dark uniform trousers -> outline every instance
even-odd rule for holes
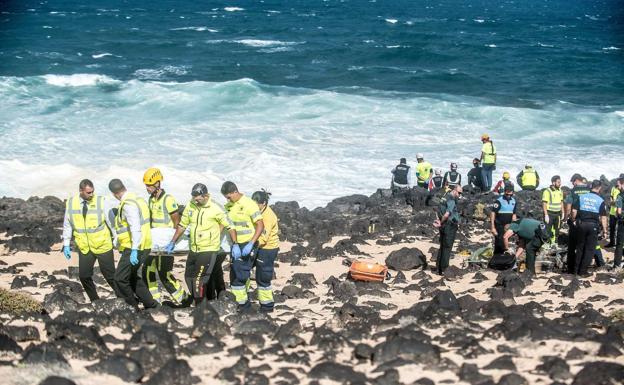
[[[79,258],[79,279],[86,293],[91,301],[99,299],[94,281],[93,280],[93,268],[97,259],[102,274],[109,285],[115,292],[115,294],[120,298],[115,281],[115,267],[113,249],[109,251],[101,254],[96,254],[90,251],[86,254],[84,254],[78,250]]]
[[[614,263],[614,267],[619,267],[622,262],[622,257],[624,250],[623,251],[624,245],[624,220],[619,220],[617,226],[617,234],[615,242]]]
[[[566,267],[567,265],[567,273],[572,274],[576,274],[576,250],[577,242],[578,234],[577,236],[578,228],[575,223],[568,219],[568,245]]]
[[[578,220],[576,227],[577,229],[575,233],[576,235],[575,270],[574,274],[584,275],[588,273],[588,269],[592,262],[598,240],[599,226],[597,222],[589,220],[583,221]]]
[[[138,251],[139,264],[133,266],[130,261],[130,257],[131,249],[124,249],[121,255],[115,274],[115,281],[119,292],[128,304],[134,307],[138,307],[139,300],[143,304],[145,308],[157,307],[158,303],[153,298],[148,289],[146,277],[148,264],[145,262],[149,259],[150,249],[142,250]]]
[[[504,252],[505,250],[504,240],[505,224],[495,220],[494,224],[497,234],[495,237],[494,244],[494,255],[500,254]]]
[[[616,241],[616,237],[618,224],[618,219],[616,215],[610,215],[609,218],[609,243],[615,245]]]
[[[458,228],[458,223],[453,223],[450,219],[441,226],[439,231],[440,243],[440,247],[438,253],[436,264],[436,267],[438,274],[442,274],[448,267],[452,249],[455,239]]]
[[[537,236],[529,240],[525,240],[526,243],[525,248],[526,262],[525,260],[526,265],[526,269],[535,275],[535,267],[536,255],[542,246],[544,242]]]
[[[209,290],[209,281],[212,275],[218,260],[216,251],[207,251],[205,252],[190,252],[187,259],[185,269],[185,280],[190,292],[194,299],[196,304],[198,304],[207,298]]]
[[[226,290],[226,287],[224,279],[224,274],[223,270],[222,265],[227,255],[227,253],[221,251],[217,253],[216,263],[208,282],[207,286],[206,299],[211,300],[217,299],[220,293]]]

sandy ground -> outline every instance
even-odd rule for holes
[[[459,354],[457,348],[447,347],[442,356],[451,360],[460,366],[464,363],[473,363],[482,368],[502,354],[496,351],[501,342],[518,350],[512,356],[519,373],[531,383],[552,383],[548,377],[535,371],[541,356],[552,355],[564,357],[573,346],[588,352],[583,360],[569,360],[572,374],[576,373],[587,360],[622,361],[622,356],[613,358],[595,357],[599,347],[596,343],[552,340],[537,342],[528,340],[514,341],[486,340],[481,341],[482,346],[492,352],[473,359],[466,359]],[[319,285],[311,291],[321,300],[312,304],[310,299],[287,300],[285,305],[294,310],[290,311],[279,305],[272,316],[280,325],[295,317],[300,320],[306,330],[312,325],[318,327],[331,320],[336,312],[325,300],[328,288],[321,283],[331,276],[339,277],[348,270],[342,263],[345,258],[338,257],[318,262],[306,259],[300,267],[280,262],[276,269],[276,280],[272,283],[275,289],[280,290],[293,273],[313,273]],[[572,308],[598,293],[608,298],[591,304],[604,315],[610,314],[619,307],[607,304],[616,299],[624,299],[623,285],[607,285],[596,283],[590,277],[591,287],[580,289],[573,298],[565,298],[549,289],[547,282],[552,273],[541,273],[526,290],[536,294],[515,297],[516,302],[520,304],[529,302],[548,303],[552,310],[567,302]],[[33,366],[0,366],[0,374],[4,384],[33,384],[52,373],[72,378],[76,383],[85,385],[118,384],[124,383],[117,377],[90,373],[84,367],[95,362],[70,360],[71,369]],[[60,243],[50,254],[26,253],[5,254],[0,256],[0,260],[10,265],[23,262],[32,263],[22,268],[21,274],[30,277],[37,272],[46,271],[61,276],[68,266],[77,266],[76,256],[67,262],[60,251]],[[222,382],[214,377],[220,369],[233,365],[239,357],[219,353],[186,357],[195,375],[201,378],[203,384],[217,384]],[[452,281],[446,280],[445,284],[458,297],[467,293],[481,300],[489,300],[486,290],[495,284],[496,271],[481,270],[489,279],[476,284],[472,282],[473,273],[468,273],[460,279]],[[399,309],[407,308],[422,300],[418,292],[403,292],[404,286],[417,282],[410,277],[418,271],[406,271],[407,284],[389,284],[388,292],[392,298],[361,297],[357,303],[362,304],[369,300],[395,305]],[[399,367],[401,381],[408,384],[422,377],[427,377],[438,383],[461,383],[456,374],[448,370],[441,372],[433,371],[420,364]],[[372,244],[358,246],[359,250],[371,256],[347,256],[351,258],[370,259],[382,263],[391,251],[406,247],[418,247],[430,258],[428,250],[435,245],[425,240],[417,240],[413,242],[386,246]],[[307,383],[306,369],[290,363],[276,361],[274,356],[258,356],[252,359],[251,367],[257,367],[265,363],[269,364],[271,369],[261,372],[269,378],[282,367],[288,368],[300,378],[301,383]],[[352,355],[352,348],[346,348],[338,353],[336,361],[351,366],[373,379],[381,374],[372,372],[375,367],[369,362],[358,362]],[[285,350],[290,351],[307,351],[312,359],[311,366],[321,359],[322,353],[315,350],[315,346],[307,345]],[[40,300],[52,289],[28,287],[25,291]],[[0,274],[0,287],[9,288],[14,277],[9,274]],[[109,333],[121,339],[131,338],[113,327],[99,333],[104,334]],[[492,375],[495,381],[508,372],[503,370],[481,370],[485,374]],[[192,322],[187,313],[176,312],[176,317],[183,325]],[[176,263],[175,272],[179,279],[183,277],[183,257]],[[228,349],[239,344],[240,340],[230,336],[224,340]],[[456,256],[451,261],[452,265],[461,266],[466,257]],[[28,322],[39,328],[43,341],[46,337],[43,325],[36,322]],[[397,310],[380,311],[382,318],[390,318]],[[24,321],[13,321],[4,317],[2,322],[6,324],[23,325]],[[444,329],[427,329],[432,337],[443,333]],[[305,331],[301,336],[307,343],[313,332]],[[562,313],[554,311],[545,315],[549,318],[557,318]],[[501,320],[496,320],[480,325],[484,327],[492,326]],[[188,337],[181,335],[181,344],[190,341]],[[605,251],[607,261],[612,260],[612,253]],[[430,278],[436,281],[440,278],[427,271]],[[288,250],[292,245],[283,244],[282,251]],[[335,238],[328,246],[336,243],[340,238]],[[24,349],[30,343],[20,343]],[[332,383],[322,379],[321,384]],[[100,293],[106,293],[100,286]]]

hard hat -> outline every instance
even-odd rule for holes
[[[416,155],[416,159],[424,159],[424,155],[421,153],[417,153]]]
[[[481,140],[485,140],[490,138],[489,135],[484,133],[484,134],[481,135]]]
[[[163,180],[163,177],[161,171],[157,168],[153,167],[151,168],[150,168],[145,172],[143,177],[143,181],[145,185],[153,185]]]
[[[456,170],[458,166],[457,167],[457,163],[454,163],[454,162],[450,164],[451,171],[452,170]]]
[[[525,168],[530,168],[533,166],[529,163],[528,162],[525,166]]]
[[[442,174],[442,170],[440,169],[435,169],[435,174],[436,176],[440,176]]]
[[[503,174],[503,179],[509,179],[511,177],[509,172],[505,171]]]

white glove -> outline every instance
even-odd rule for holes
[[[544,222],[548,224],[550,221],[549,215],[547,213],[544,218]]]

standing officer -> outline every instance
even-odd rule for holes
[[[402,190],[410,189],[412,185],[411,179],[410,166],[406,162],[406,158],[401,158],[399,164],[391,171],[392,175],[391,186],[392,193],[396,193]]]
[[[544,221],[547,225],[547,230],[552,236],[550,241],[551,245],[556,245],[561,225],[564,194],[561,189],[561,180],[560,176],[556,175],[551,178],[551,186],[545,189],[542,194],[542,204],[544,219]]]
[[[121,180],[113,178],[109,183],[109,189],[116,199],[121,201],[115,218],[114,225],[118,238],[119,248],[121,255],[115,273],[115,280],[119,292],[128,304],[138,309],[139,300],[147,309],[159,306],[158,302],[154,300],[148,289],[146,279],[147,267],[150,263],[150,253],[152,244],[149,212],[149,208],[144,199],[139,197],[135,193],[128,192]]]
[[[447,171],[444,175],[444,186],[450,188],[454,186],[461,185],[461,174],[457,171],[458,167],[457,163],[452,162],[454,163],[450,163],[450,171]]]
[[[488,192],[492,187],[492,172],[495,170],[497,157],[496,149],[491,139],[488,134],[484,134],[480,137],[483,144],[481,152],[480,160],[482,164],[482,175],[483,191]]]
[[[508,239],[504,237],[507,228],[512,222],[516,221],[517,203],[514,197],[514,189],[512,184],[506,184],[504,188],[504,194],[496,198],[490,215],[491,233],[495,236],[494,255],[501,254],[509,248]]]
[[[117,294],[116,286],[114,280],[115,269],[111,231],[112,225],[109,221],[108,211],[105,198],[94,194],[94,185],[89,179],[83,179],[79,184],[79,194],[69,198],[66,203],[63,228],[63,253],[67,260],[71,259],[71,253],[70,242],[73,234],[74,241],[78,248],[79,279],[91,302],[99,299],[94,282],[92,278],[94,265],[97,259],[104,278]]]
[[[609,206],[610,206],[609,219],[609,242],[605,247],[613,247],[616,242],[616,231],[618,220],[616,213],[617,209],[617,198],[620,193],[620,179],[624,178],[624,174],[620,174],[619,178],[616,181],[616,185],[611,188]]]
[[[174,197],[170,194],[166,193],[162,186],[163,176],[161,172],[158,168],[150,168],[144,173],[143,180],[147,191],[150,195],[148,202],[150,213],[150,225],[153,233],[160,230],[153,229],[176,229],[180,221],[180,215],[178,211],[178,205]],[[154,256],[151,264],[148,268],[147,280],[149,289],[154,299],[161,303],[161,295],[155,275],[157,274],[164,287],[170,294],[175,303],[179,305],[190,305],[189,296],[182,283],[173,274],[174,257],[171,253],[167,255]]]
[[[618,182],[619,190],[620,192],[617,197],[615,206],[616,210],[615,214],[617,222],[617,230],[615,246],[614,259],[614,268],[622,268],[622,257],[624,245],[624,177],[619,177]]]
[[[588,275],[588,268],[592,262],[599,235],[603,230],[607,228],[606,207],[604,199],[600,196],[601,184],[600,180],[594,180],[591,185],[591,191],[578,197],[572,205],[572,219],[576,224],[577,229],[575,233],[576,242],[575,265],[575,274],[582,276]],[[601,222],[603,227],[600,229]]]
[[[590,192],[583,180],[584,179],[580,174],[576,173],[571,178],[571,182],[573,183],[573,187],[569,195],[564,199],[565,207],[564,217],[565,216],[568,227],[568,242],[567,259],[566,263],[567,267],[567,272],[571,275],[576,273],[576,229],[576,225],[571,218],[572,210],[572,205],[574,201],[578,200],[579,196]]]
[[[236,300],[241,308],[245,308],[250,306],[247,293],[247,287],[255,257],[254,252],[257,247],[256,243],[264,229],[263,218],[257,203],[250,198],[240,193],[236,185],[230,181],[225,181],[221,188],[221,193],[228,201],[225,206],[228,216],[235,228],[235,232],[231,234],[233,243],[231,250],[231,288]]]
[[[431,163],[424,160],[424,156],[421,152],[416,155],[417,159],[416,171],[417,181],[417,185],[423,188],[427,188],[428,183],[433,173],[433,169]]]
[[[433,222],[434,227],[439,229],[440,246],[436,263],[436,267],[438,274],[442,275],[444,271],[448,268],[453,245],[460,220],[460,215],[457,209],[457,201],[462,193],[462,186],[455,186],[445,196],[440,203],[438,210],[438,218]]]

